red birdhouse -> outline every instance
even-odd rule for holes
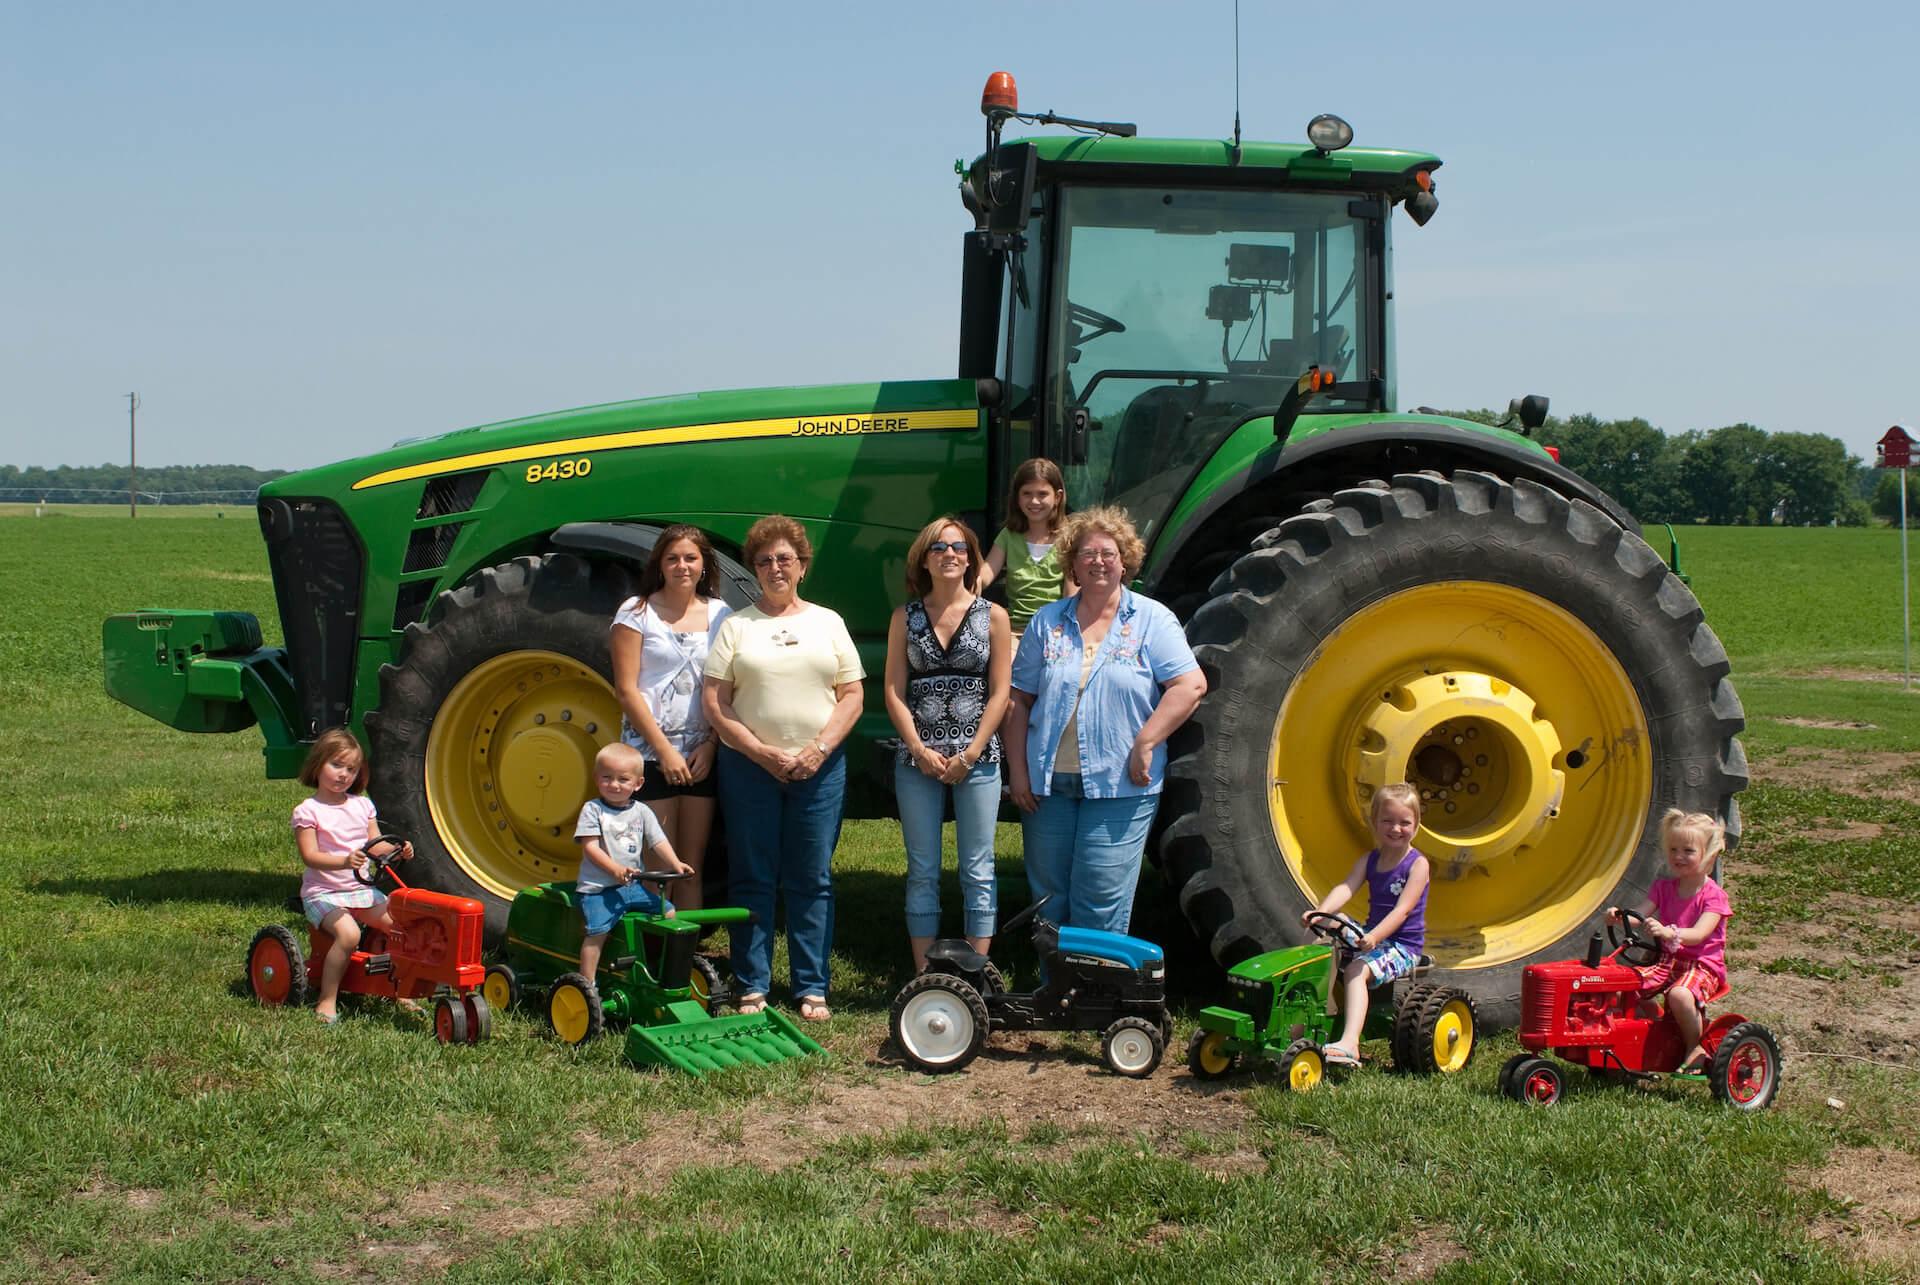
[[[1877,456],[1876,467],[1887,468],[1906,468],[1912,466],[1912,449],[1916,440],[1900,426],[1896,425],[1889,428],[1876,445]]]

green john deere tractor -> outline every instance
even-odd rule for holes
[[[566,877],[578,863],[571,831],[596,749],[620,731],[605,643],[607,624],[661,527],[695,522],[725,554],[725,596],[739,605],[756,591],[737,554],[749,524],[775,510],[804,521],[818,553],[807,593],[845,615],[876,683],[908,542],[930,516],[951,511],[990,534],[1013,467],[1041,454],[1063,466],[1073,505],[1125,505],[1150,548],[1138,584],[1185,618],[1212,692],[1174,744],[1155,853],[1199,935],[1226,964],[1304,939],[1298,918],[1367,846],[1366,803],[1374,788],[1405,777],[1428,797],[1419,844],[1434,860],[1428,927],[1437,980],[1472,991],[1489,1023],[1514,1019],[1522,964],[1575,952],[1623,885],[1635,895],[1660,868],[1652,822],[1669,805],[1721,813],[1737,835],[1743,716],[1724,653],[1691,593],[1644,541],[1631,515],[1530,438],[1545,403],[1518,403],[1516,431],[1397,408],[1390,243],[1396,205],[1418,226],[1435,214],[1432,154],[1353,147],[1344,121],[1321,116],[1295,144],[1135,138],[1133,126],[1018,113],[1010,79],[997,73],[983,99],[988,143],[959,183],[967,210],[957,377],[646,398],[458,431],[273,481],[258,501],[286,646],[266,649],[252,617],[211,611],[143,611],[107,621],[104,658],[109,692],[170,725],[203,732],[262,725],[268,776],[291,776],[318,731],[342,723],[368,733],[382,819],[414,835],[421,882],[485,900],[496,936],[517,889]],[[871,691],[854,746],[850,815],[887,813],[883,702]],[[1008,120],[1080,132],[1003,142]]]

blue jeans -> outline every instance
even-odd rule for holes
[[[977,763],[961,781],[950,787],[926,775],[911,764],[895,762],[894,783],[907,859],[905,902],[908,934],[913,937],[936,937],[940,923],[939,888],[945,799],[950,788],[954,804],[956,845],[965,935],[970,938],[990,937],[995,929],[997,904],[994,856],[995,828],[999,806],[1000,775],[998,763]]]
[[[1103,799],[1084,799],[1079,774],[1055,773],[1049,794],[1038,798],[1039,809],[1023,818],[1025,864],[1034,901],[1051,898],[1042,915],[1059,924],[1126,934],[1147,836],[1159,802],[1159,794]]]
[[[753,912],[750,922],[731,926],[731,961],[738,993],[765,993],[770,989],[776,900],[784,907],[793,994],[798,997],[827,996],[834,910],[830,863],[840,833],[846,774],[844,751],[836,750],[813,777],[799,781],[779,781],[738,751],[722,746],[717,750],[719,797],[727,832],[730,901]]]

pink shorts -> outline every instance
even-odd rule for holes
[[[1641,978],[1639,994],[1642,998],[1651,998],[1679,988],[1690,992],[1702,1007],[1720,990],[1722,980],[1697,960],[1680,961],[1671,953],[1663,955],[1657,964],[1638,968]]]

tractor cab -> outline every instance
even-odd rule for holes
[[[1439,159],[1422,153],[1348,149],[1353,131],[1335,116],[1315,119],[1306,144],[1139,139],[1130,125],[1018,113],[1009,76],[996,72],[983,99],[989,147],[967,172],[961,193],[977,224],[967,238],[960,374],[993,382],[996,486],[1021,458],[1043,454],[1061,464],[1075,508],[1106,502],[1126,506],[1148,543],[1201,467],[1228,436],[1253,420],[1275,416],[1309,371],[1316,375],[1310,398],[1295,398],[1289,412],[1375,415],[1393,406],[1388,216],[1397,201],[1424,223],[1436,207],[1430,176]],[[999,132],[1007,119],[1077,128],[1082,136],[1000,143]],[[1293,426],[1288,412],[1272,427],[1282,437]]]

